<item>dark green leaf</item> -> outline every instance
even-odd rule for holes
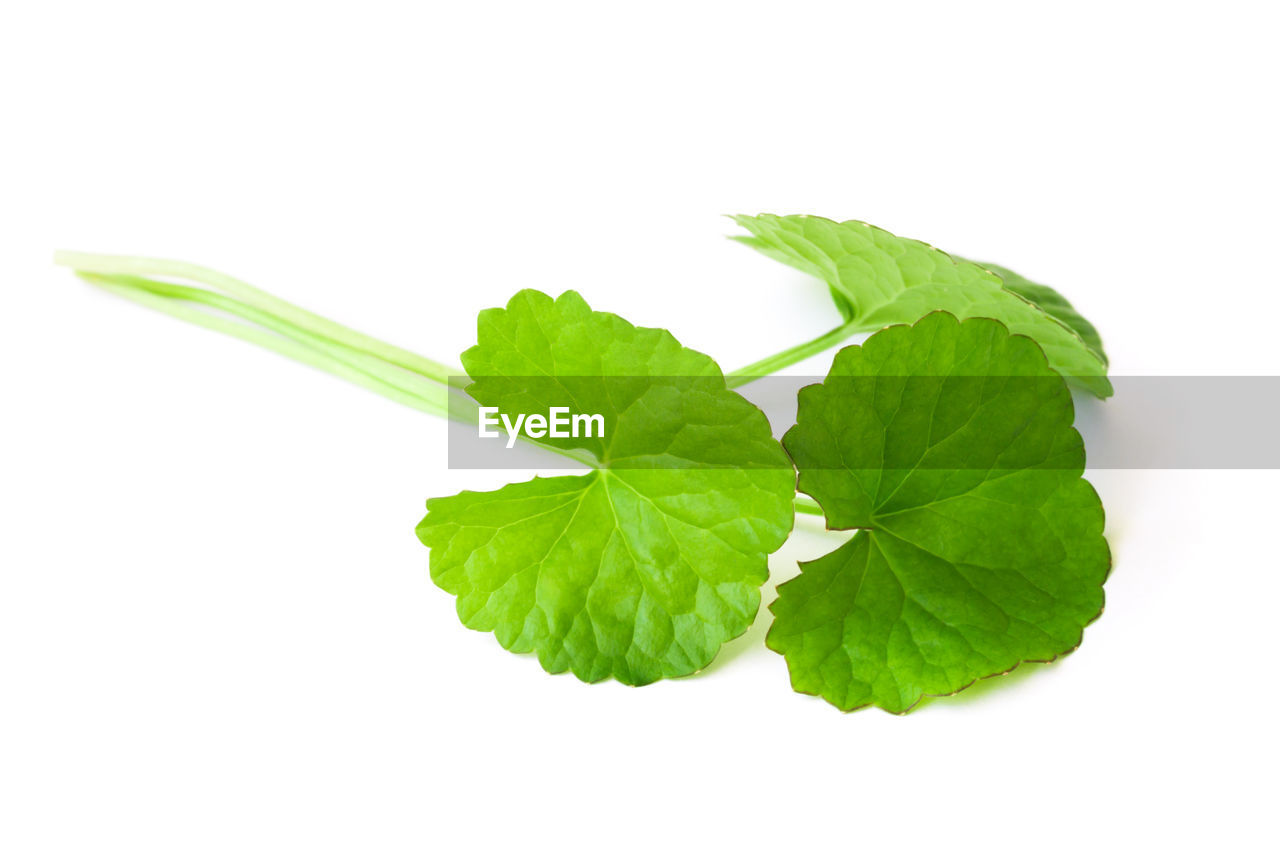
[[[845,711],[872,704],[893,712],[905,712],[924,695],[950,694],[981,678],[1011,670],[1023,661],[1047,661],[1078,646],[1083,628],[1100,613],[1109,561],[1101,502],[1083,475],[1084,449],[1073,422],[1072,398],[1062,378],[1052,372],[1038,346],[990,319],[957,320],[948,313],[934,313],[915,324],[882,330],[861,346],[842,349],[824,383],[801,390],[797,423],[782,440],[799,469],[799,488],[821,504],[831,529],[860,529],[850,542],[831,554],[803,565],[800,576],[780,586],[767,645],[785,655],[795,689],[822,696]]]
[[[1096,328],[1075,309],[1068,300],[1051,287],[1034,282],[1004,267],[991,263],[979,263],[979,265],[994,272],[1002,278],[1006,287],[1035,304],[1048,313],[1061,321],[1078,334],[1088,347],[1106,364],[1107,358],[1104,352],[1100,335]]]

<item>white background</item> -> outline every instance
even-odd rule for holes
[[[579,290],[593,306],[661,327],[732,368],[828,330],[838,319],[821,285],[730,242],[724,212],[803,212],[862,219],[965,255],[1002,262],[1062,290],[1101,328],[1116,374],[1278,374],[1276,19],[1268,4],[456,3],[241,3],[9,3],[0,15],[0,340],[4,373],[0,524],[0,838],[7,842],[650,840],[1153,840],[1167,835],[1255,841],[1275,835],[1276,673],[1276,472],[1095,472],[1116,559],[1104,613],[1073,656],[924,706],[906,717],[838,710],[790,691],[783,659],[762,647],[768,613],[701,676],[637,689],[552,675],[459,624],[412,532],[425,498],[521,478],[445,470],[444,424],[264,352],[113,299],[50,265],[54,247],[182,258],[215,266],[383,338],[449,362],[474,341],[474,314],[524,287]],[[773,585],[837,541],[803,529],[771,561]]]

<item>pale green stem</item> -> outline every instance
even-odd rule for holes
[[[143,286],[121,280],[117,277],[81,272],[80,277],[115,294],[179,319],[247,341],[297,361],[330,373],[410,407],[440,416],[449,416],[448,403],[441,397],[406,391],[375,377],[325,348],[307,344],[289,336],[283,332],[275,333],[186,304],[180,299],[150,291]]]
[[[446,385],[450,377],[465,375],[461,371],[376,339],[306,310],[220,272],[185,262],[133,257],[61,251],[55,253],[55,263],[80,271],[104,275],[167,276],[203,284],[231,295],[243,303],[283,320],[316,336],[363,352]]]
[[[398,390],[423,399],[437,408],[448,408],[448,389],[415,373],[408,372],[383,360],[325,340],[275,317],[216,292],[133,276],[117,275],[108,276],[90,273],[79,272],[80,277],[93,282],[107,282],[139,289],[168,299],[188,301],[217,309],[257,324],[329,356],[337,359]],[[443,411],[438,411],[439,415],[448,415]]]
[[[213,291],[128,275],[110,275],[77,271],[81,278],[118,295],[183,320],[242,339],[322,370],[415,409],[471,425],[478,421],[478,405],[467,394],[423,378],[387,361],[312,333],[284,319]],[[520,440],[594,468],[600,467],[593,455],[560,449],[520,433]],[[223,317],[190,303],[220,310],[256,324],[252,325]]]

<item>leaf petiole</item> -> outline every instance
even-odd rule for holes
[[[369,336],[311,312],[225,274],[193,264],[168,260],[60,251],[55,253],[55,263],[78,271],[111,276],[150,276],[171,277],[206,285],[234,297],[242,303],[284,321],[321,339],[346,346],[446,385],[450,377],[465,376],[462,371]]]
[[[93,272],[77,268],[76,275],[98,287],[170,316],[250,342],[328,373],[414,409],[472,426],[478,422],[478,405],[467,394],[457,389],[444,373],[456,370],[361,334],[313,314],[300,325],[283,315],[310,314],[302,309],[257,290],[254,299],[257,303],[269,300],[274,303],[269,311],[208,288],[176,284],[132,274]],[[576,450],[566,450],[521,434],[519,439],[592,468],[600,468],[593,456]],[[145,266],[174,263],[137,259],[116,259],[111,256],[87,256],[93,258],[108,258],[102,264]],[[256,290],[212,271],[204,271],[223,278],[223,289]],[[59,260],[71,255],[77,264],[81,253],[58,253]],[[357,345],[340,341],[339,336]]]
[[[851,336],[870,330],[856,322],[849,321],[818,337],[800,344],[728,373],[726,379],[728,386],[732,389],[746,384],[838,345]]]
[[[798,493],[794,503],[795,511],[800,514],[825,517],[825,513],[817,503],[807,496],[802,493]]]

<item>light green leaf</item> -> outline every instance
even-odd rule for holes
[[[1084,452],[1068,389],[1033,342],[988,319],[956,320],[951,314],[935,313],[910,326],[891,327],[838,354],[824,383],[801,390],[797,423],[782,439],[799,470],[799,489],[818,500],[832,529],[860,528],[851,541],[829,555],[802,565],[801,574],[779,588],[767,646],[785,655],[795,690],[821,696],[845,711],[873,704],[892,712],[905,712],[924,695],[952,694],[980,678],[1006,672],[1024,661],[1048,661],[1079,646],[1083,628],[1100,613],[1109,559],[1101,501],[1083,476]]]
[[[810,215],[779,216],[766,214],[757,216],[739,215],[732,218],[751,233],[736,239],[773,258],[826,281],[846,323],[854,323],[859,330],[872,331],[894,324],[910,324],[934,310],[945,310],[962,318],[985,317],[1001,321],[1012,333],[1026,335],[1039,343],[1054,370],[1103,398],[1113,393],[1106,376],[1107,364],[1099,343],[1092,343],[1055,312],[1042,307],[983,266],[951,256],[923,242],[899,237],[860,221],[838,222]]]
[[[433,582],[457,597],[458,616],[470,628],[493,632],[503,647],[516,652],[534,652],[549,673],[571,671],[586,682],[611,677],[634,686],[699,670],[712,660],[722,643],[743,633],[756,616],[769,553],[780,547],[793,525],[794,471],[761,411],[726,387],[720,370],[709,357],[685,348],[666,331],[636,327],[614,314],[593,311],[572,291],[556,299],[528,289],[514,296],[506,308],[484,311],[479,318],[479,343],[463,355],[472,397],[505,413],[545,412],[553,405],[606,416],[605,438],[561,441],[587,452],[599,467],[584,476],[538,478],[490,492],[470,492],[430,500],[417,534],[431,549],[430,566]]]

